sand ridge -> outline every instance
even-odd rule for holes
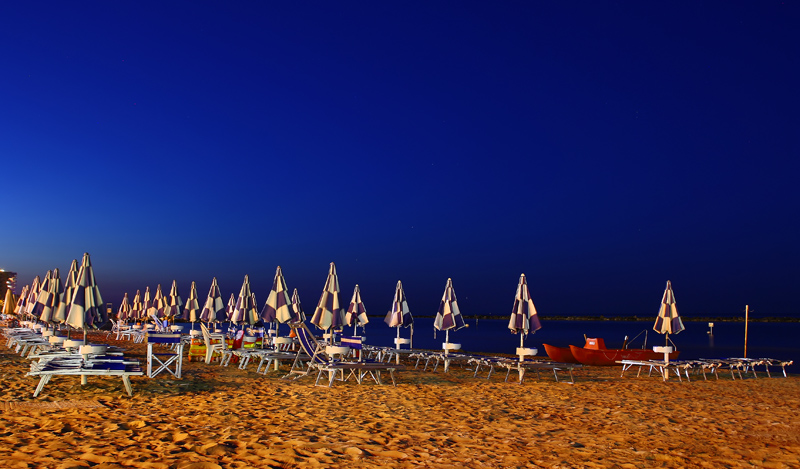
[[[78,377],[54,377],[37,400],[30,397],[38,379],[23,376],[29,362],[0,346],[0,386],[4,391],[0,413],[0,461],[5,467],[46,468],[93,467],[211,468],[222,467],[578,467],[800,467],[800,378],[785,378],[680,382],[651,378],[619,377],[620,368],[591,368],[576,372],[576,384],[557,383],[546,373],[538,383],[532,376],[522,385],[502,382],[502,374],[489,380],[472,378],[469,372],[455,368],[448,374],[406,370],[398,375],[398,387],[340,382],[332,388],[314,387],[311,377],[295,381],[280,380],[281,372],[262,375],[235,368],[184,361],[184,379],[133,377],[134,397],[125,396],[120,379],[89,377],[89,385],[80,386]],[[130,356],[144,360],[145,345],[120,342]],[[90,337],[94,343],[107,342],[103,332]]]

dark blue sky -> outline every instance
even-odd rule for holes
[[[397,279],[403,280],[412,314],[434,313],[449,276],[464,314],[509,314],[519,274],[526,273],[540,315],[656,315],[666,280],[671,279],[682,316],[736,315],[749,303],[757,316],[797,315],[796,292],[800,277],[798,178],[800,174],[800,66],[800,6],[791,2],[365,2],[192,2],[5,2],[0,10],[0,143],[6,210],[0,233],[0,267],[19,272],[21,285],[90,252],[104,299],[118,304],[123,294],[177,279],[184,299],[194,279],[202,299],[215,275],[226,299],[249,273],[258,301],[265,301],[277,264],[282,266],[289,288],[298,288],[306,310],[313,310],[325,282],[329,262],[336,262],[345,302],[358,282],[369,314],[384,314],[390,307]]]

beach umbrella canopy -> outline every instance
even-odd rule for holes
[[[221,322],[226,319],[225,306],[223,299],[222,301],[220,290],[218,286],[217,279],[213,278],[209,292],[199,319],[207,323],[212,322]]]
[[[193,281],[191,285],[190,292],[189,296],[185,305],[183,314],[182,319],[187,320],[193,323],[198,321],[200,317],[200,309],[198,300],[198,296],[196,287],[196,283]]]
[[[104,305],[94,275],[90,259],[89,254],[85,252],[83,259],[77,278],[77,285],[73,296],[69,304],[66,323],[75,329],[84,329],[84,336],[87,327],[97,328],[103,325],[107,320]]]
[[[78,265],[77,260],[74,259],[71,264],[67,275],[64,281],[63,293],[61,297],[58,309],[54,312],[53,322],[61,324],[65,322],[67,317],[67,312],[68,306],[74,294],[75,289],[77,285]]]
[[[668,279],[656,321],[653,329],[660,334],[666,334],[668,339],[668,334],[677,334],[685,329],[677,310],[675,298],[670,281]]]
[[[131,312],[132,312],[132,308],[128,297],[128,293],[126,292],[118,310],[117,317],[117,321],[126,321],[132,317]]]
[[[361,298],[360,289],[358,284],[356,284],[354,290],[352,298],[345,316],[346,324],[354,327],[354,336],[356,333],[358,326],[364,327],[369,322],[366,310]]]
[[[254,296],[251,289],[248,275],[245,275],[244,280],[234,307],[233,313],[230,321],[236,324],[241,323],[246,323],[253,326],[259,319],[259,318]]]
[[[49,294],[50,282],[52,271],[48,270],[44,278],[41,282],[33,304],[28,307],[29,312],[35,319],[39,319],[43,311]]]
[[[336,271],[335,264],[331,261],[326,283],[317,306],[310,322],[323,330],[335,329],[341,327],[345,322],[345,310],[341,307],[338,277]]]
[[[134,320],[138,320],[143,318],[145,313],[143,307],[140,290],[137,290],[132,303],[129,318]]]
[[[164,308],[164,312],[163,316],[169,318],[173,318],[178,317],[181,313],[181,309],[183,305],[183,302],[178,291],[178,288],[176,280],[173,280],[169,295],[165,299],[166,304]]]
[[[297,289],[295,288],[291,299],[292,307],[292,316],[290,321],[294,323],[303,322],[306,320],[306,317],[301,304],[298,293]]]
[[[292,304],[292,300],[289,295],[285,280],[280,266],[277,266],[272,288],[261,312],[261,319],[265,324],[274,322],[285,323],[293,318]]]
[[[13,315],[16,308],[16,301],[15,297],[10,288],[7,288],[4,300],[2,312],[3,315]]]
[[[20,316],[24,313],[25,309],[25,303],[29,289],[29,285],[25,285],[22,289],[15,306],[14,313],[15,315]]]
[[[32,283],[27,295],[24,306],[25,308],[23,312],[27,315],[32,315],[33,310],[36,304],[41,287],[41,281],[39,276],[37,275]]]
[[[466,325],[458,306],[456,297],[452,283],[452,279],[448,278],[446,285],[434,323],[434,328],[440,331],[444,330],[448,334],[446,341],[449,341],[449,330],[457,331]]]
[[[511,315],[508,326],[512,333],[520,333],[520,347],[522,347],[524,338],[528,333],[533,333],[541,328],[541,324],[535,307],[530,296],[525,274],[523,273],[520,277],[519,282]]]
[[[59,269],[54,269],[51,277],[48,283],[48,289],[43,299],[41,294],[40,297],[40,305],[42,306],[37,305],[37,313],[40,320],[51,323],[55,322],[55,314],[59,309],[62,301],[63,293],[62,283],[60,278]]]
[[[147,286],[143,298],[142,306],[144,315],[141,320],[146,320],[150,314],[150,310],[152,302],[151,297],[149,286]]]
[[[231,295],[227,304],[225,312],[225,316],[226,316],[225,320],[233,322],[232,321],[234,315],[236,300],[235,296],[232,292]]]
[[[162,289],[160,284],[158,284],[156,292],[151,302],[147,311],[149,316],[158,319],[162,319],[164,316],[164,312],[166,305],[166,301],[163,294]],[[146,297],[147,299],[147,292]]]
[[[391,309],[387,314],[384,321],[389,327],[408,327],[413,325],[413,317],[410,312],[401,281],[398,280]]]

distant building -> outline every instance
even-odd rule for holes
[[[0,268],[0,300],[4,299],[7,291],[9,288],[13,294],[16,294],[16,285],[17,273],[15,272],[6,271]]]

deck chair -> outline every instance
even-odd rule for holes
[[[181,379],[183,348],[183,344],[181,338],[181,334],[172,334],[150,333],[147,337],[147,377],[152,378],[161,372],[166,370],[176,378]],[[159,353],[154,351],[154,344],[158,344],[170,346],[176,345],[175,350],[171,349],[167,352],[163,352]],[[154,361],[159,366],[153,370]]]

